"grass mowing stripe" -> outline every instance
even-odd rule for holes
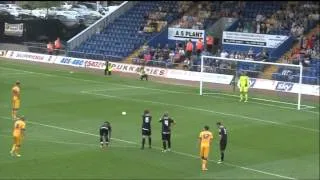
[[[100,147],[100,146],[99,142],[98,144],[94,144],[80,143],[74,142],[58,141],[54,141],[41,139],[31,138],[27,138],[27,141],[38,141],[52,143],[58,144],[71,145],[89,146],[94,147]],[[114,147],[119,148],[134,148],[132,147],[136,148],[137,147],[131,146],[125,146],[115,145],[111,145],[113,149]],[[4,137],[8,137],[12,138],[12,136],[11,136],[0,134],[0,136]]]
[[[281,125],[283,126],[301,129],[305,130],[319,133],[319,130],[317,129],[308,128],[300,126],[292,125],[273,121],[265,120],[258,118],[251,117],[238,114],[237,115],[228,113],[221,112],[210,110],[193,107],[184,106],[182,105],[170,104],[161,102],[144,100],[129,98],[128,97],[124,98],[117,96],[113,96],[104,94],[96,93],[91,93],[91,91],[83,91],[79,92],[82,93],[101,96],[112,98],[134,101],[139,102],[143,102],[157,104],[162,104],[162,105],[179,107],[181,108],[194,110],[219,114],[221,115],[234,117],[263,122],[271,124]],[[101,84],[105,84],[104,83],[100,81],[88,80],[70,77],[60,76],[51,74],[41,73],[34,72],[34,73],[39,74],[44,74],[48,76],[54,77],[58,77],[76,80],[88,82],[92,82]],[[120,85],[133,88],[139,88],[143,89],[156,90],[164,92],[170,92],[182,94],[195,95],[195,94],[190,93],[186,93],[174,91],[166,90],[160,90],[158,89],[141,87],[137,86],[125,85],[114,83],[109,83],[112,84]],[[6,68],[4,69],[9,69],[18,70],[13,68]],[[96,91],[98,90],[94,90],[92,91]],[[25,70],[20,70],[23,71]],[[26,71],[29,72],[31,71]],[[208,96],[211,97],[213,96]],[[218,97],[213,97],[216,98]]]
[[[223,116],[227,116],[245,119],[247,120],[256,121],[272,124],[280,125],[282,126],[300,129],[306,130],[307,131],[319,133],[319,130],[300,126],[292,125],[284,123],[277,122],[273,121],[265,120],[258,118],[250,117],[237,114],[233,114],[221,112],[205,109],[195,107],[179,105],[177,104],[171,104],[162,102],[147,100],[137,99],[126,97],[125,98],[118,96],[104,94],[98,93],[93,93],[89,91],[81,91],[80,93],[98,96],[101,96],[107,98],[111,98],[118,99],[126,101],[142,102],[147,103],[157,104],[167,106],[179,107],[180,108],[186,109],[199,111],[206,112],[223,115]]]
[[[255,169],[242,166],[224,162],[223,164],[229,166],[239,168],[245,170],[259,173],[281,178],[285,179],[296,180],[296,178],[282,175],[277,174],[260,170]],[[56,129],[60,130],[67,131],[80,134],[88,135],[92,136],[99,137],[98,135],[78,130],[70,129],[56,126],[52,125],[45,124],[32,121],[28,121],[28,123]],[[199,159],[199,157],[191,154],[175,151],[170,151],[172,152],[179,155],[190,157],[194,158]],[[122,142],[139,146],[140,144],[136,142],[130,141],[125,140],[116,138],[111,138],[111,139]],[[6,119],[10,119],[12,118],[5,117],[1,117],[0,115],[0,118]],[[162,148],[158,147],[153,148],[155,149],[162,150]],[[208,160],[208,161],[213,162],[218,162],[213,160]]]
[[[104,82],[92,80],[76,78],[72,77],[61,76],[52,74],[42,73],[30,71],[28,71],[12,68],[4,67],[0,67],[1,68],[10,70],[19,71],[25,72],[38,74],[40,75],[44,75],[50,77],[56,77],[68,79],[81,81],[85,82],[89,82],[101,84],[105,84]],[[193,93],[189,93],[176,91],[166,90],[151,88],[144,87],[138,86],[126,85],[115,83],[110,83],[108,84],[120,85],[126,87],[132,87],[144,89],[161,91],[171,93],[184,94],[191,95],[195,95],[200,96],[197,94]],[[298,110],[295,108],[293,108],[276,105],[272,105],[264,103],[260,103],[252,101],[248,102],[266,106],[280,108],[290,110]],[[221,99],[227,99],[227,98],[219,96],[215,96],[205,95],[204,96],[212,98]],[[311,111],[303,109],[300,110],[300,111],[308,113],[319,114],[319,112],[315,111]]]

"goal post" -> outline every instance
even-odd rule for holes
[[[238,90],[237,83],[239,76],[240,72],[246,72],[250,79],[250,86],[249,91],[254,88],[256,96],[258,94],[263,96],[263,91],[270,91],[276,94],[277,98],[281,101],[273,101],[276,102],[294,105],[299,111],[301,108],[302,80],[303,74],[303,66],[301,62],[297,65],[293,64],[289,64],[270,62],[258,61],[241,59],[229,58],[218,57],[212,56],[206,56],[202,55],[200,65],[200,95],[209,95],[210,91],[215,90],[217,86],[212,85],[213,83],[208,81],[206,77],[208,73],[213,73],[223,75],[233,75],[232,81],[229,82],[229,92],[233,88],[233,92]],[[288,78],[281,81],[274,78],[277,74],[277,70],[281,68],[289,73],[282,75]],[[284,100],[286,96],[290,96],[290,100],[296,103],[288,103]],[[255,98],[256,100],[267,101],[272,102],[272,99]],[[295,92],[291,91],[294,84]],[[219,93],[211,93],[216,95]],[[251,91],[249,94],[249,98],[250,100],[250,95]],[[293,95],[296,94],[297,96]]]

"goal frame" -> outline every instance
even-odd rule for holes
[[[299,87],[298,98],[297,109],[300,110],[301,108],[301,103],[302,85],[303,66],[300,60],[299,65],[289,64],[284,63],[268,62],[259,61],[245,60],[241,59],[227,58],[212,56],[201,55],[201,59],[200,70],[201,74],[200,77],[200,94],[202,97],[203,93],[203,80],[204,62],[204,58],[215,59],[228,61],[239,62],[245,62],[259,64],[270,65],[283,66],[288,67],[292,67],[299,68],[299,83],[298,81]]]

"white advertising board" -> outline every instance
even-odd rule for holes
[[[17,24],[13,24],[5,23],[4,35],[9,36],[15,36],[19,37],[23,36],[23,28],[24,24],[22,23]]]
[[[172,40],[176,40],[185,41],[190,39],[194,42],[197,42],[198,39],[201,38],[204,40],[205,36],[205,31],[203,30],[186,29],[178,28],[168,28],[168,39]]]
[[[270,48],[276,48],[279,46],[289,38],[288,36],[276,35],[262,34],[250,33],[234,32],[224,31],[223,34],[222,40],[222,44],[242,45],[247,46],[263,47]]]

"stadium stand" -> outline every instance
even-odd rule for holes
[[[290,57],[283,57],[283,61],[286,63],[299,64],[300,61],[302,61],[304,67],[303,72],[302,82],[306,84],[319,84],[320,74],[320,59],[319,30],[318,26],[315,31],[307,36],[301,37],[299,42],[297,43],[297,47],[293,48],[290,52]],[[272,74],[272,78],[276,80],[285,80],[291,82],[299,82],[299,73],[296,69],[288,68],[279,68],[276,72]]]
[[[116,21],[112,23],[99,33],[92,36],[92,37],[72,51],[77,51],[85,53],[86,55],[91,54],[93,55],[88,58],[95,59],[102,59],[96,54],[101,54],[110,57],[109,60],[116,61],[120,61],[142,45],[146,41],[157,34],[161,29],[161,27],[164,27],[163,22],[169,23],[178,18],[179,14],[184,13],[178,11],[179,2],[175,1],[157,1],[151,2],[145,1],[147,2],[140,2],[124,14],[119,17]],[[69,56],[83,57],[83,54],[70,52]]]

